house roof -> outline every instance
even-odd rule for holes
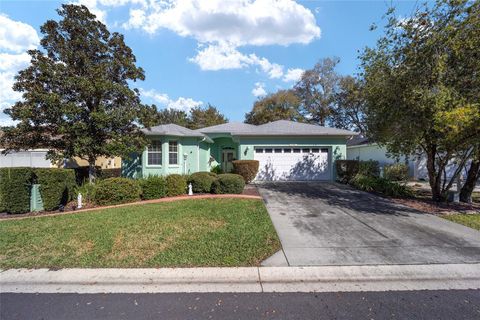
[[[209,142],[213,142],[210,138],[200,132],[196,131],[174,124],[166,124],[164,125],[160,125],[142,129],[142,132],[146,135],[163,135],[181,137],[194,137],[205,138]]]
[[[236,122],[228,123],[196,130],[196,131],[208,134],[209,133],[231,133],[232,135],[245,136],[306,136],[348,136],[357,135],[357,133],[346,130],[326,127],[316,125],[308,124],[285,120],[280,120],[260,125],[254,125]]]
[[[350,146],[368,145],[368,144],[372,143],[368,138],[361,135],[357,135],[348,140],[347,141],[347,147]]]

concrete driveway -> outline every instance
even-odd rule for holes
[[[480,232],[431,215],[421,213],[383,198],[353,189],[347,186],[330,182],[313,183],[291,182],[262,184],[258,187],[281,241],[284,250],[264,263],[268,265],[281,265],[287,263],[293,266],[334,265],[409,264],[468,263],[480,263]]]

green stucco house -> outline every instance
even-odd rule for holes
[[[212,167],[220,165],[225,172],[229,172],[233,169],[232,160],[256,160],[260,161],[260,168],[256,180],[265,180],[269,181],[278,180],[334,180],[334,162],[338,159],[346,159],[346,141],[357,133],[350,131],[282,120],[259,125],[254,125],[233,122],[195,130],[191,130],[174,124],[161,125],[142,130],[151,142],[141,155],[134,155],[129,159],[125,159],[122,165],[123,176],[134,177],[144,177],[149,175],[188,174],[201,171],[210,171]]]

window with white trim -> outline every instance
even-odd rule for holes
[[[169,164],[172,165],[177,165],[178,163],[178,145],[177,141],[169,141]]]
[[[155,140],[151,142],[152,143],[148,146],[147,153],[147,165],[162,165],[162,142],[158,140]]]

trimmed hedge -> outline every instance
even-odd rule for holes
[[[185,177],[181,175],[177,174],[171,174],[166,177],[166,182],[167,196],[169,197],[182,195],[186,194],[187,184]]]
[[[95,186],[94,201],[97,205],[112,205],[125,203],[138,201],[142,198],[140,196],[142,191],[137,180],[126,178],[109,178],[107,179],[98,181]]]
[[[245,186],[244,178],[240,175],[236,174],[220,174],[212,185],[212,193],[219,194],[238,194],[242,193]]]
[[[386,165],[384,168],[384,177],[389,180],[394,181],[404,181],[408,180],[409,177],[408,172],[408,167],[406,164],[400,163],[394,163],[396,164]]]
[[[233,169],[234,173],[241,175],[244,179],[245,183],[249,183],[254,179],[258,172],[259,168],[259,161],[257,160],[235,160],[231,163],[233,163]]]
[[[142,190],[142,199],[145,200],[157,199],[162,198],[166,196],[166,179],[161,176],[147,176],[149,177],[138,180]]]
[[[367,161],[360,161],[359,164],[359,169],[358,174],[365,175],[363,176],[379,177],[380,174],[379,161],[369,160]]]
[[[216,179],[217,175],[215,173],[209,172],[197,172],[190,175],[187,182],[192,184],[192,191],[195,193],[209,193],[211,192],[212,184]]]
[[[360,190],[371,192],[376,192],[381,193],[388,196],[402,198],[406,198],[414,196],[413,190],[409,187],[405,185],[390,181],[384,178],[377,177],[371,176],[366,176],[361,174],[357,174],[350,182],[351,185]]]
[[[359,171],[359,161],[357,160],[336,160],[335,162],[337,177],[337,179],[341,181],[342,182],[347,183],[356,176],[356,175]]]
[[[122,170],[119,168],[102,169],[101,167],[96,167],[96,172],[98,180],[99,179],[106,179],[116,177],[121,177]],[[82,185],[83,183],[88,182],[89,176],[89,167],[87,166],[80,166],[82,167],[72,168],[75,172],[76,182],[78,185]]]
[[[0,212],[4,212],[16,214],[30,212],[30,198],[32,179],[32,169],[20,167],[18,168],[0,168]]]
[[[35,183],[40,184],[40,192],[45,210],[50,211],[58,209],[61,205],[65,206],[73,197],[75,193],[74,190],[76,186],[75,173],[73,169],[47,168],[37,168],[33,170]]]

